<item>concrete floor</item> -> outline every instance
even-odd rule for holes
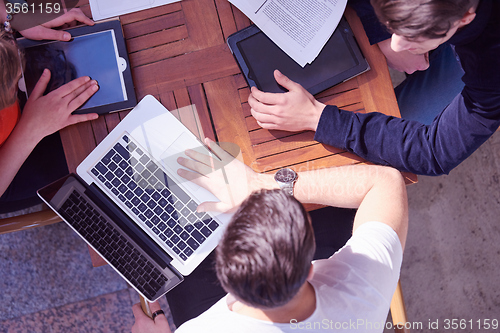
[[[414,332],[500,332],[500,287],[498,262],[500,251],[500,193],[499,189],[500,151],[500,133],[498,132],[476,152],[447,176],[429,177],[420,176],[417,184],[408,187],[410,218],[410,225],[407,245],[405,251],[401,279],[409,322],[422,322],[424,328]],[[446,329],[453,319],[462,320],[464,329]],[[487,329],[487,322],[497,324],[496,329]],[[429,328],[429,322],[435,324]]]

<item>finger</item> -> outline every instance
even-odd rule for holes
[[[288,91],[297,90],[303,89],[301,85],[291,80],[286,76],[276,69],[274,72],[274,77],[277,83],[279,84],[288,90]]]
[[[80,8],[74,8],[69,12],[73,14],[74,20],[86,24],[90,26],[94,25],[95,23],[93,20],[86,16]]]
[[[92,85],[94,84],[98,85],[97,81],[93,80],[91,80],[78,87],[70,94],[66,96],[69,99],[71,96],[72,95],[75,97],[82,93],[88,88]]]
[[[168,325],[168,320],[167,322],[166,314],[160,314],[156,316],[154,320],[155,324],[161,324],[163,323]],[[156,311],[161,310],[161,306],[160,306],[159,302],[155,301],[155,302],[150,303],[150,307],[151,313],[155,313]]]
[[[135,320],[137,321],[141,319],[143,320],[147,318],[150,319],[143,311],[141,306],[140,303],[137,303],[132,306],[132,310],[134,315]]]
[[[51,28],[55,27],[59,27],[67,23],[72,23],[70,22],[76,21],[87,24],[88,25],[94,25],[95,23],[94,21],[89,18],[78,8],[74,8],[69,11],[63,15],[60,16],[44,24],[45,27]]]
[[[255,87],[251,87],[251,96],[252,96],[259,102],[264,104],[273,105],[280,104],[284,103],[285,99],[283,95],[285,94],[283,93],[267,93],[259,90]]]
[[[61,30],[54,30],[44,26],[40,26],[39,30],[38,31],[39,39],[51,40],[68,41],[71,39],[71,34],[68,32]]]
[[[150,302],[149,304],[151,312],[153,313],[159,310],[161,310],[161,307],[158,301],[154,301],[156,302]]]
[[[276,105],[273,105],[265,104],[256,99],[251,93],[248,98],[248,103],[251,109],[255,110],[259,112],[271,114],[272,112],[272,107]]]
[[[195,172],[183,169],[178,169],[177,171],[178,175],[185,179],[194,183],[195,184],[208,190],[209,189],[207,184],[206,183],[207,178],[206,177]]]
[[[214,170],[213,168],[207,165],[194,160],[183,158],[184,157],[180,157],[176,160],[180,165],[186,168],[196,172],[201,175],[207,175],[213,172]]]
[[[85,84],[91,80],[89,76],[84,76],[73,80],[63,85],[51,93],[56,94],[62,98],[70,94],[80,87],[81,86]]]
[[[197,209],[198,212],[212,212],[223,213],[228,211],[232,207],[222,202],[208,202],[208,201],[200,204]]]
[[[190,158],[203,164],[210,167],[213,166],[214,162],[212,157],[206,154],[197,151],[193,149],[187,149],[185,152],[186,156],[190,157]]]
[[[256,111],[253,109],[251,109],[251,113],[254,118],[255,118],[257,122],[266,123],[276,123],[278,119],[278,117],[271,113],[260,112]]]
[[[30,97],[36,99],[40,98],[42,96],[46,89],[51,77],[51,71],[45,68],[40,78],[34,88]]]
[[[98,119],[97,118],[100,116],[96,113],[91,113],[89,114],[83,114],[71,115],[69,118],[69,120],[67,126],[82,122]]]
[[[280,130],[280,128],[277,124],[273,123],[265,123],[257,121],[257,124],[261,127],[268,130]]]
[[[93,95],[98,91],[99,87],[96,82],[95,84],[92,84],[79,94],[78,95],[74,93],[66,96],[72,100],[68,103],[69,110],[73,111],[75,110],[82,105]]]

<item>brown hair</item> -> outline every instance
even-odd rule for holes
[[[273,308],[286,304],[294,297],[307,278],[315,250],[314,234],[309,216],[302,205],[293,197],[280,190],[263,190],[254,193],[243,203],[230,222],[216,251],[216,269],[219,280],[224,289],[248,305],[259,308]]]
[[[21,73],[21,61],[17,47],[14,41],[6,31],[0,31],[0,63],[2,66],[0,76],[0,110],[14,103],[16,99],[16,96],[14,88]]]
[[[390,32],[404,37],[410,40],[416,39],[420,37],[434,39],[444,37],[456,22],[464,17],[467,11],[471,8],[476,8],[479,0],[370,0],[380,21],[386,25]]]

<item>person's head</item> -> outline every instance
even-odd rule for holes
[[[14,103],[16,100],[17,83],[21,75],[21,62],[16,45],[5,30],[0,33],[0,64],[2,65],[0,71],[0,110]]]
[[[264,190],[254,193],[243,203],[229,224],[216,250],[216,270],[218,278],[223,288],[245,304],[262,309],[269,309],[281,306],[289,302],[297,293],[308,277],[315,250],[314,234],[309,216],[302,205],[293,197],[280,190]]]
[[[385,25],[392,34],[391,48],[397,52],[406,50],[415,54],[423,54],[431,50],[436,48],[451,38],[457,30],[471,22],[475,17],[475,13],[479,0],[370,0],[381,23]]]

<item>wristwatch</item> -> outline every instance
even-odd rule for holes
[[[295,183],[298,177],[297,173],[293,170],[289,168],[282,168],[275,174],[274,178],[278,184],[281,190],[290,195],[293,196],[294,183]]]

